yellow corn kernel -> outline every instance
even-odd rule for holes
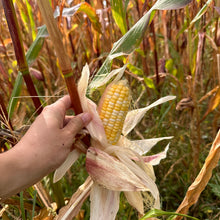
[[[126,80],[119,80],[121,81],[111,83],[106,89],[100,100],[98,108],[98,110],[101,120],[102,120],[108,142],[113,145],[117,143],[120,137],[124,122],[127,113],[129,108],[130,102],[130,91]]]

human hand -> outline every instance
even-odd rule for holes
[[[25,151],[29,151],[34,157],[47,162],[47,167],[46,164],[44,170],[52,171],[59,167],[65,160],[68,154],[71,150],[71,147],[74,141],[74,138],[77,133],[91,121],[91,116],[89,113],[85,113],[75,116],[65,116],[66,111],[71,107],[71,102],[69,96],[65,96],[53,104],[45,107],[42,113],[38,116],[25,135],[21,141],[22,146],[21,146],[20,150]]]
[[[15,146],[7,152],[0,155],[1,162],[0,171],[4,176],[5,178],[0,181],[0,196],[4,194],[6,196],[19,191],[28,186],[32,185],[38,181],[43,177],[56,169],[63,163],[70,152],[76,134],[91,121],[92,117],[89,113],[83,113],[76,116],[65,116],[66,111],[71,107],[70,96],[65,96],[51,105],[47,106],[37,118],[23,137]],[[7,186],[7,189],[3,189],[2,186]],[[8,167],[6,171],[5,167]]]

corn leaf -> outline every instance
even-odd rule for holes
[[[96,74],[93,80],[90,84],[90,89],[94,88],[95,82],[95,81],[99,81],[101,78],[105,78],[108,73],[110,72],[112,60],[118,56],[127,55],[134,51],[139,45],[150,22],[153,18],[151,14],[153,15],[155,10],[165,10],[178,9],[183,7],[190,3],[193,0],[158,0],[150,10],[121,38],[115,43],[114,44],[112,49],[103,64],[99,70]]]
[[[26,218],[24,206],[24,202],[23,191],[21,191],[20,194],[20,206],[22,218],[24,220],[26,220]]]
[[[16,1],[16,6],[17,4],[20,13],[21,19],[25,28],[26,32],[29,32],[29,20],[27,14],[27,9],[23,1]]]
[[[180,213],[185,214],[187,213],[190,207],[198,201],[200,195],[205,188],[209,181],[212,176],[213,169],[218,165],[218,162],[220,158],[220,131],[219,131],[216,136],[209,153],[202,168],[199,173],[195,180],[188,189],[184,198],[182,202],[178,208],[176,212]],[[180,220],[182,218],[177,217],[176,220]]]
[[[29,2],[27,1],[29,0],[25,0],[27,8],[29,19],[30,20],[30,24],[32,32],[32,38],[34,41],[36,37],[35,24],[34,20],[31,6]]]
[[[213,110],[217,108],[217,107],[220,103],[220,89],[219,87],[215,95],[215,96],[212,97],[209,103],[208,108],[203,117],[201,121],[203,121],[209,113],[213,111]]]
[[[197,14],[192,21],[191,20],[190,26],[193,24],[202,17],[203,14],[207,11],[208,7],[212,1],[213,0],[208,0],[204,5],[202,8]]]
[[[153,209],[151,210],[144,215],[140,220],[144,220],[150,218],[164,216],[164,215],[169,216],[179,216],[186,217],[191,219],[198,220],[197,218],[182,214],[180,214],[173,212],[168,212],[161,210],[155,209]]]
[[[126,12],[124,7],[123,6],[123,1],[119,0],[112,0],[110,1],[112,12],[113,17],[115,21],[115,22],[120,29],[122,34],[124,35],[127,31],[126,18]]]
[[[15,98],[19,96],[22,88],[23,82],[23,77],[21,72],[19,71],[16,79],[15,82],[12,93],[11,92],[11,97],[10,97],[8,109],[7,109],[10,120],[12,116],[18,101],[18,100],[19,99]]]
[[[92,7],[89,4],[84,2],[74,6],[75,7],[68,8],[64,8],[62,12],[62,16],[64,17],[73,16],[77,11],[81,11],[87,14],[87,15],[91,21],[94,27],[97,31],[101,32],[101,26],[98,20],[98,18],[96,14],[95,13],[94,8],[92,11]],[[38,33],[35,40],[34,41],[31,45],[29,49],[26,54],[26,58],[29,66],[31,66],[36,59],[39,53],[43,46],[44,40],[44,38],[48,36],[48,32],[45,24],[38,29]],[[54,13],[54,17],[56,18],[61,15],[60,14],[59,8],[57,7]]]
[[[220,185],[208,183],[210,184],[207,185],[211,186],[211,189],[214,194],[219,198],[220,198]]]
[[[44,40],[44,38],[48,36],[48,34],[47,30],[46,25],[44,25],[40,27],[37,35],[34,41],[29,48],[26,54],[26,59],[29,66],[31,66],[36,59],[39,53],[43,46]]]
[[[79,12],[83,12],[87,15],[91,22],[94,29],[100,33],[101,33],[101,23],[100,25],[99,19],[96,13],[96,12],[93,7],[89,4],[85,2],[83,2],[81,3],[69,8],[63,8],[62,15],[62,17],[70,17],[74,15],[75,13]],[[59,7],[57,7],[54,13],[54,17],[56,18],[56,17],[60,16],[60,14]]]

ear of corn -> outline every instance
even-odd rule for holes
[[[124,122],[127,113],[129,108],[130,102],[130,91],[126,80],[121,80],[117,82],[110,84],[106,89],[100,100],[98,110],[101,120],[102,120],[106,135],[108,142],[113,145],[117,143],[120,137]]]

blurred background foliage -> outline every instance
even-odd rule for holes
[[[128,63],[125,73],[129,81],[132,94],[132,108],[143,107],[163,96],[170,95],[176,95],[176,99],[172,104],[167,103],[150,111],[132,133],[129,137],[137,139],[167,136],[173,136],[167,158],[163,160],[155,169],[159,190],[161,194],[162,210],[172,211],[176,210],[184,197],[187,189],[198,173],[207,156],[212,143],[220,125],[220,111],[219,107],[220,99],[220,27],[219,23],[220,1],[193,0],[191,4],[183,9],[166,11],[156,11],[154,19],[148,28],[139,47],[126,58],[120,57],[113,61],[113,68],[121,67],[124,63]],[[92,79],[95,75],[116,41],[122,37],[152,6],[156,2],[152,0],[129,0],[119,1],[107,0],[67,1],[50,0],[55,12],[58,6],[62,13],[56,13],[58,25],[63,37],[64,45],[71,60],[71,64],[75,74],[75,79],[78,80],[83,66],[88,62]],[[32,79],[43,105],[50,104],[67,92],[55,52],[44,26],[36,0],[13,0]],[[36,116],[35,110],[23,80],[18,70],[12,42],[2,6],[0,6],[0,96],[9,113],[11,122],[18,135],[22,135],[23,129],[26,125],[30,125]],[[200,219],[217,220],[220,216],[220,171],[218,166],[214,171],[212,178],[196,204],[190,210],[189,215],[194,216]],[[50,176],[43,179],[43,186],[53,200],[58,201],[57,195],[61,193],[66,202],[88,175],[83,165],[85,159],[83,155],[61,181],[59,187],[53,186]],[[22,202],[17,196],[8,200],[6,210],[3,215],[4,219],[15,219],[15,216],[26,216],[27,219],[31,219],[32,213],[37,216],[44,206],[30,188],[23,196]],[[122,197],[118,219],[138,219],[137,213],[125,201]],[[89,199],[84,204],[77,219],[89,219]],[[161,152],[168,142],[164,141],[154,146],[153,153]],[[1,139],[1,151],[6,150],[8,145],[5,139]],[[2,116],[1,121],[2,130],[7,123]],[[96,101],[100,94],[93,94]],[[1,209],[6,207],[1,203]]]

